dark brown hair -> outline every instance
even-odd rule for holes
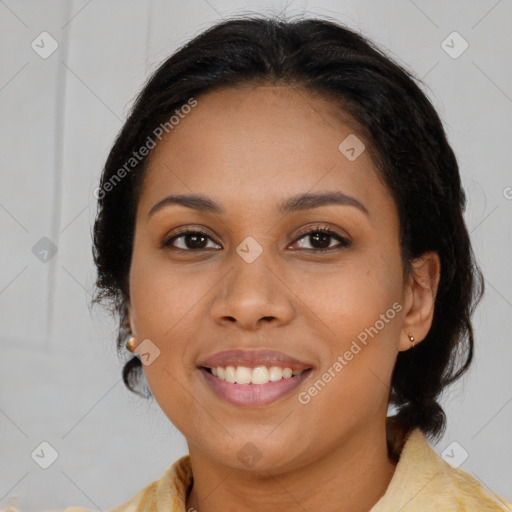
[[[325,96],[332,104],[333,112],[349,115],[359,129],[379,174],[397,205],[400,221],[400,240],[404,277],[411,271],[411,260],[428,251],[437,251],[441,261],[441,273],[432,325],[425,339],[413,349],[399,353],[392,377],[390,400],[397,410],[397,420],[404,428],[419,427],[432,439],[444,434],[446,417],[438,401],[441,391],[467,371],[473,356],[473,330],[470,318],[484,291],[483,277],[475,261],[463,215],[466,199],[461,183],[457,161],[447,139],[440,119],[429,100],[416,83],[421,81],[363,36],[336,22],[318,19],[288,20],[255,16],[225,20],[206,30],[179,49],[159,67],[144,86],[110,152],[100,180],[97,215],[94,226],[93,255],[98,272],[93,303],[106,301],[119,319],[117,346],[120,356],[130,332],[127,322],[128,277],[131,259],[136,207],[148,157],[140,158],[129,169],[125,165],[155,133],[155,128],[164,123],[186,103],[216,88],[258,83],[288,85]],[[143,396],[151,396],[138,357],[131,357],[123,367],[123,380],[130,390],[137,392],[144,386]]]

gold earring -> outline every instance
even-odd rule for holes
[[[126,344],[126,346],[127,350],[133,353],[135,348],[134,345],[136,340],[135,337],[131,336]]]
[[[408,336],[411,342],[413,349],[415,345],[414,341],[414,337],[413,337],[412,333],[408,333]]]

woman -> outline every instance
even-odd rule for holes
[[[322,510],[383,511],[511,510],[512,503],[492,493],[468,473],[445,462],[426,441],[443,435],[446,419],[438,400],[440,393],[467,370],[473,357],[473,331],[470,317],[484,290],[463,217],[465,199],[456,160],[436,111],[415,82],[415,78],[360,35],[332,22],[311,19],[293,22],[256,17],[223,21],[198,36],[165,61],[143,89],[109,156],[97,192],[99,202],[94,231],[94,256],[98,271],[96,302],[108,301],[121,320],[117,345],[136,353],[124,366],[123,381],[133,392],[152,397],[187,440],[189,454],[176,461],[159,480],[148,485],[114,511]],[[390,404],[397,414],[387,418]]]

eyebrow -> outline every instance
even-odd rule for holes
[[[369,212],[363,204],[353,197],[339,191],[330,191],[321,193],[309,193],[301,194],[289,198],[279,205],[278,211],[283,214],[311,209],[329,205],[335,205],[352,206],[357,208],[368,216]],[[216,202],[205,196],[197,194],[190,195],[169,195],[154,205],[148,213],[148,217],[152,215],[165,206],[176,204],[202,212],[224,215],[226,211]]]

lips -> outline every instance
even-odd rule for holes
[[[269,382],[265,384],[242,384],[226,382],[213,375],[203,368],[198,371],[204,382],[211,391],[224,402],[226,402],[238,407],[251,408],[257,408],[267,406],[283,400],[288,397],[301,386],[306,380],[310,378],[312,370],[307,370],[298,375],[288,378],[284,378],[275,382]]]
[[[253,368],[259,366],[278,366],[284,368],[290,368],[293,370],[307,370],[314,367],[311,363],[301,361],[282,352],[268,349],[250,350],[234,349],[218,352],[196,363],[198,367],[210,368],[232,366],[243,366]]]
[[[237,406],[246,407],[260,407],[272,404],[288,396],[310,377],[314,369],[314,365],[279,351],[268,349],[249,350],[237,349],[220,351],[197,362],[197,366],[204,383],[221,399]],[[255,367],[259,371],[258,378],[254,376]],[[221,377],[220,372],[226,374]],[[271,370],[267,376],[267,370]],[[231,380],[236,377],[236,381]]]

